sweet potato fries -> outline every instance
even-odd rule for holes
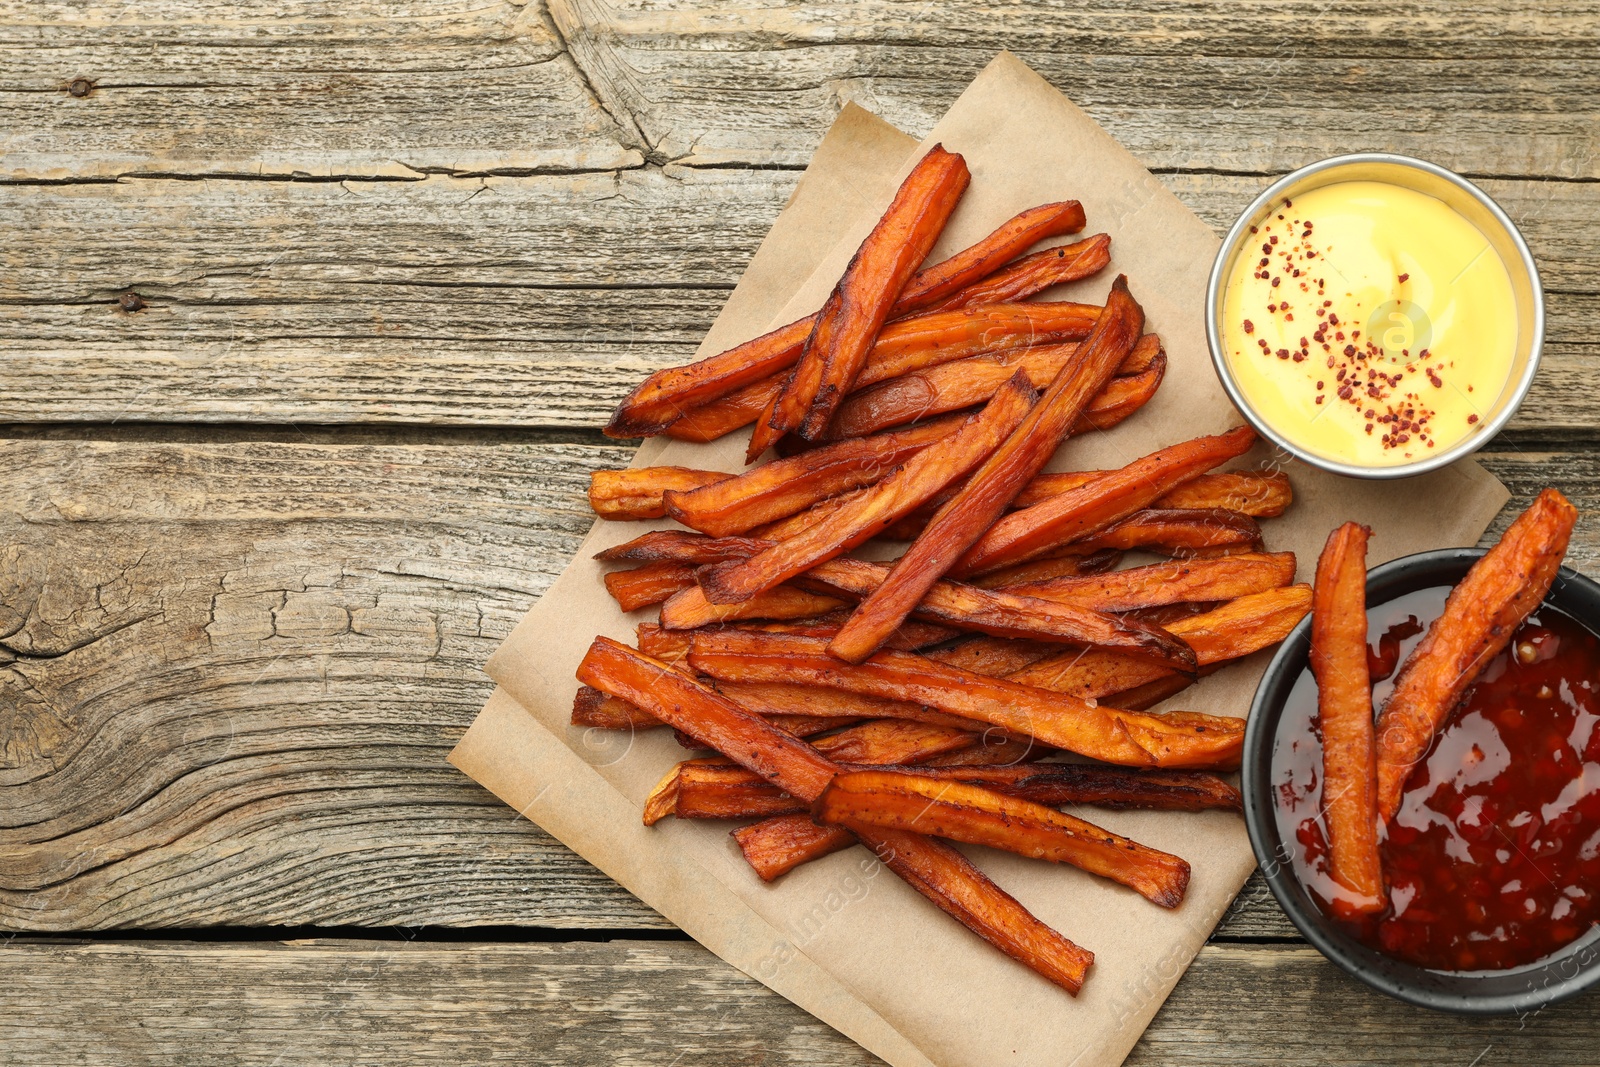
[[[605,519],[673,521],[596,552],[606,586],[623,610],[659,609],[637,632],[637,649],[598,637],[580,666],[571,722],[581,730],[669,730],[697,754],[672,766],[644,801],[644,819],[742,820],[733,837],[756,875],[770,882],[799,865],[863,843],[919,892],[975,932],[1071,993],[1081,986],[1094,955],[1040,922],[944,841],[981,844],[1071,866],[1122,885],[1160,907],[1179,907],[1189,880],[1188,862],[1058,809],[1066,805],[1172,812],[1239,811],[1239,792],[1216,773],[1238,767],[1243,718],[1147,709],[1236,658],[1278,641],[1310,609],[1311,589],[1294,585],[1294,555],[1264,552],[1261,524],[1291,505],[1289,480],[1277,471],[1218,469],[1253,447],[1249,429],[1168,444],[1120,469],[1044,471],[1065,441],[1139,418],[1166,378],[1167,356],[1124,277],[1114,279],[1102,303],[1030,298],[1108,267],[1108,235],[1030,251],[1034,244],[1084,229],[1083,207],[1073,200],[1033,207],[942,263],[923,264],[969,180],[961,158],[936,147],[918,162],[817,313],[684,367],[655,372],[620,405],[606,433],[710,441],[753,423],[747,458],[778,455],[739,474],[679,465],[594,473],[591,506]],[[1168,559],[1117,570],[1127,550],[1149,550]]]
[[[1367,660],[1367,620],[1365,602],[1367,527],[1347,522],[1332,532],[1318,563],[1314,587],[1310,663],[1318,687],[1318,715],[1323,746],[1323,809],[1328,828],[1329,872],[1343,890],[1329,902],[1339,914],[1350,916],[1381,910],[1385,904],[1379,849],[1371,683]]]
[[[1377,723],[1377,792],[1379,816],[1387,822],[1396,814],[1407,776],[1427,750],[1433,738],[1487,662],[1505,647],[1514,631],[1546,595],[1558,571],[1576,521],[1577,510],[1559,491],[1546,488],[1451,592],[1442,615],[1432,625],[1400,669]]]

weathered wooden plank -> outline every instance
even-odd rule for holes
[[[801,163],[840,100],[854,100],[907,129],[927,129],[998,49],[1015,50],[1152,168],[1277,172],[1356,147],[1423,154],[1472,174],[1596,177],[1595,135],[1600,116],[1592,89],[1600,64],[1591,47],[1595,7],[1547,1],[1507,11],[1503,5],[1346,3],[1311,10],[1290,0],[1235,5],[1080,3],[1056,0],[996,5],[760,2],[697,9],[657,0],[550,0],[550,12],[602,100],[631,115],[657,156],[693,163]]]
[[[1542,3],[1507,12],[1493,3],[1393,5],[1365,1],[1312,11],[1286,0],[1239,5],[1080,4],[1048,0],[1006,6],[764,2],[693,7],[659,0],[450,3],[243,4],[222,19],[198,0],[86,5],[11,0],[0,8],[0,94],[21,133],[7,145],[4,173],[28,180],[166,173],[320,177],[415,176],[418,170],[469,173],[631,166],[649,158],[697,164],[802,166],[842,100],[855,99],[909,129],[927,129],[996,50],[1015,49],[1153,167],[1269,172],[1357,145],[1429,154],[1478,174],[1595,176],[1594,5]]]
[[[493,688],[480,665],[570,555],[591,519],[580,510],[588,467],[624,460],[626,449],[565,446],[356,448],[309,444],[165,445],[30,441],[0,450],[0,702],[0,929],[229,924],[511,922],[553,926],[660,927],[660,918],[447,766],[444,757]]]
[[[340,3],[335,9],[312,0],[230,5],[225,17],[211,5],[185,0],[130,4],[9,1],[0,5],[0,108],[7,118],[0,145],[0,180],[110,180],[130,174],[234,175],[261,178],[332,180],[349,177],[415,179],[433,171],[469,173],[604,169],[642,164],[631,123],[627,133],[600,107],[539,6],[463,0]]]
[[[115,185],[15,186],[0,190],[0,225],[9,235],[0,252],[0,422],[150,420],[351,423],[388,421],[594,427],[648,370],[686,360],[793,187],[792,172],[700,171],[673,167],[603,174],[339,185],[290,183],[143,180]],[[1598,414],[1588,399],[1600,390],[1592,325],[1600,308],[1600,184],[1486,182],[1526,228],[1551,287],[1549,361],[1515,427],[1554,430],[1594,428]],[[1212,225],[1224,228],[1266,179],[1189,173],[1165,180]],[[129,313],[116,301],[131,289],[147,306]]]
[[[62,1063],[119,1065],[131,1063],[272,1065],[283,1062],[390,1064],[516,1060],[561,1065],[711,1063],[866,1065],[881,1061],[692,942],[628,942],[552,944],[468,944],[315,940],[289,943],[102,942],[81,944],[18,941],[0,949],[0,1045],[16,1067]],[[1449,1019],[1390,1000],[1359,986],[1306,946],[1211,945],[1201,951],[1127,1061],[1131,1064],[1305,1065],[1402,1062],[1425,1067],[1508,1062],[1530,1067],[1585,1062],[1596,1039],[1592,995],[1524,1018]],[[975,1025],[1028,1025],[1025,1012],[1010,1020],[975,1020]],[[1146,993],[1122,990],[1130,1005]]]
[[[455,443],[343,443],[327,432],[296,439],[184,441],[9,439],[0,448],[0,691],[0,929],[43,930],[180,925],[521,923],[618,927],[660,925],[660,920],[487,797],[445,764],[443,756],[489,694],[480,665],[569,557],[590,521],[583,495],[588,470],[626,461],[628,448],[575,444]],[[1547,483],[1564,487],[1589,517],[1600,505],[1600,455],[1497,453],[1487,461],[1514,489],[1513,509]],[[1259,885],[1229,920],[1228,936],[1281,937],[1291,933]],[[1600,527],[1584,519],[1571,555],[1576,566],[1600,566]]]

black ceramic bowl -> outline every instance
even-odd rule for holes
[[[1283,841],[1275,815],[1271,764],[1285,705],[1308,660],[1310,625],[1308,616],[1285,639],[1262,679],[1252,706],[1244,742],[1241,784],[1251,845],[1275,898],[1300,932],[1330,960],[1373,988],[1410,1003],[1434,1009],[1473,1014],[1523,1013],[1571,996],[1600,981],[1600,926],[1537,963],[1502,971],[1452,972],[1430,970],[1389,957],[1349,936],[1326,916],[1298,880],[1289,858],[1296,843]],[[1456,584],[1485,550],[1449,549],[1411,555],[1376,567],[1368,574],[1367,603],[1372,607],[1419,590]],[[1600,585],[1564,566],[1545,601],[1600,634]]]

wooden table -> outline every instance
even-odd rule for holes
[[[0,1060],[10,1063],[365,1063],[464,1062],[857,1064],[870,1056],[710,954],[443,762],[491,689],[480,665],[572,553],[587,525],[586,474],[632,452],[595,430],[619,395],[649,369],[682,361],[710,322],[842,101],[856,101],[921,134],[998,48],[1013,48],[1109,129],[1205,218],[1220,227],[1276,173],[1354,147],[1418,153],[1479,179],[1523,227],[1545,273],[1551,322],[1545,365],[1529,404],[1483,457],[1522,506],[1541,485],[1559,485],[1586,510],[1571,561],[1600,570],[1600,379],[1592,330],[1600,323],[1600,14],[1593,3],[1252,4],[1007,4],[473,0],[76,3],[0,0],[0,731],[0,1012]],[[1356,987],[1300,940],[1256,880],[1179,985],[1131,1063],[1592,1063],[1600,1033],[1590,997],[1522,1019],[1466,1021],[1410,1009]]]

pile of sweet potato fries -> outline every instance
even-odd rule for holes
[[[1507,646],[1517,628],[1543,600],[1559,571],[1578,513],[1558,490],[1546,488],[1451,592],[1445,607],[1400,668],[1392,690],[1374,724],[1367,641],[1368,627],[1365,601],[1367,528],[1350,522],[1333,531],[1319,559],[1315,580],[1310,663],[1318,685],[1318,715],[1322,737],[1324,814],[1328,835],[1328,872],[1342,892],[1328,905],[1344,918],[1383,911],[1388,905],[1380,854],[1380,829],[1398,813],[1405,782],[1483,669]]]
[[[1124,885],[1164,908],[1180,904],[1189,880],[1189,864],[1058,810],[1066,804],[1186,811],[1240,808],[1238,792],[1215,772],[1237,767],[1244,719],[1148,709],[1223,664],[1279,642],[1310,608],[1311,588],[1294,584],[1294,555],[1264,551],[1258,519],[1281,514],[1292,500],[1288,479],[1276,471],[1217,470],[1251,449],[1255,435],[1245,427],[1163,448],[1114,470],[1044,473],[1045,465],[1069,436],[1115,426],[1146,404],[1161,383],[1167,358],[1121,276],[1101,306],[1023,299],[1107,267],[1111,238],[1103,234],[1025,254],[1036,243],[1081,231],[1086,217],[1076,201],[1025,210],[983,240],[933,266],[921,266],[969,181],[963,159],[937,146],[917,164],[819,312],[721,354],[653,374],[620,405],[606,432],[622,437],[661,434],[702,442],[754,423],[748,458],[778,456],[739,475],[676,466],[595,472],[589,497],[597,515],[617,520],[674,518],[684,529],[651,531],[604,552],[606,586],[625,612],[659,605],[659,621],[639,624],[636,648],[598,637],[581,665],[573,724],[612,729],[674,728],[685,746],[718,752],[675,765],[649,798],[644,817],[741,819],[736,842],[764,880],[859,841],[940,908],[1013,957],[1075,994],[1094,956],[1042,923],[944,841],[981,844],[1073,866]],[[848,554],[872,540],[910,543],[891,563]],[[1167,558],[1119,571],[1122,554],[1135,549]]]

